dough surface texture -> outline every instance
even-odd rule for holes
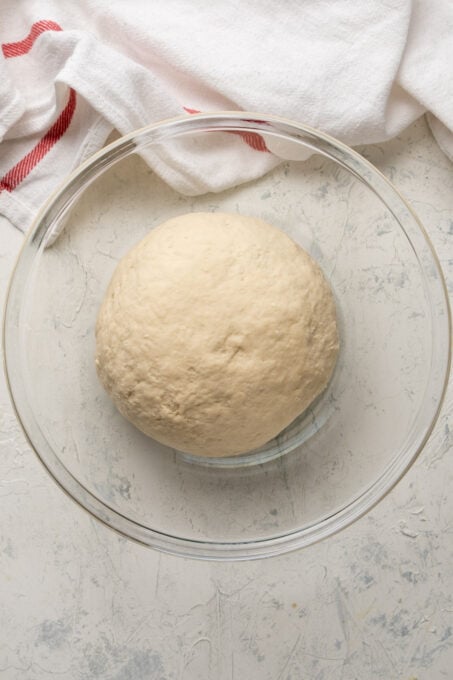
[[[121,413],[144,433],[173,448],[197,455],[215,457],[237,455],[261,446],[274,437],[305,409],[325,388],[333,372],[339,347],[334,300],[330,288],[318,266],[305,251],[280,230],[256,218],[224,213],[193,213],[172,218],[153,230],[120,261],[110,282],[99,312],[96,327],[96,366],[99,378]]]

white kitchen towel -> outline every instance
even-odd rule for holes
[[[0,10],[0,212],[20,228],[26,230],[41,203],[69,171],[101,146],[113,128],[124,134],[154,121],[196,111],[245,110],[281,115],[317,127],[352,145],[379,142],[396,135],[423,113],[428,111],[431,129],[446,152],[453,155],[453,2],[446,0],[287,0],[277,4],[268,0],[190,0],[76,0],[3,0]],[[279,161],[260,138],[228,137],[213,173],[207,153],[196,158],[179,147],[171,157],[146,157],[155,171],[179,191],[189,194],[217,191],[264,174]]]

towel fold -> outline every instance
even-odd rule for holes
[[[44,200],[67,173],[104,144],[113,127],[123,134],[152,122],[197,111],[246,110],[279,115],[317,127],[351,145],[384,141],[394,136],[427,111],[431,130],[446,153],[453,158],[453,4],[448,0],[371,0],[361,3],[350,0],[287,0],[278,6],[268,0],[221,0],[215,3],[169,0],[165,3],[152,1],[84,0],[3,0],[0,17],[0,212],[21,229],[26,229]],[[232,155],[231,139],[218,152],[229,162],[218,161],[215,174],[203,154],[195,159],[180,146],[171,158],[146,156],[147,163],[180,193],[195,194],[221,190],[261,175],[280,162],[278,157],[259,145],[248,144],[238,136]]]

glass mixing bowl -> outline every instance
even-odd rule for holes
[[[443,399],[450,363],[450,317],[445,287],[439,264],[423,227],[394,187],[360,155],[329,137],[306,126],[270,116],[237,112],[186,117],[151,125],[115,141],[88,160],[67,179],[42,210],[23,247],[12,277],[5,314],[4,339],[7,378],[17,415],[32,446],[51,475],[68,494],[95,517],[126,536],[163,551],[193,557],[234,560],[273,555],[310,544],[337,531],[365,513],[391,489],[416,458],[432,430]],[[98,382],[94,365],[94,328],[98,308],[117,261],[153,227],[174,215],[194,211],[225,211],[257,216],[281,228],[310,252],[324,270],[336,297],[341,337],[341,352],[333,379],[320,399],[275,440],[257,452],[234,460],[201,461],[175,452],[142,435],[118,413]],[[225,149],[237,167],[265,152],[264,143],[275,153],[265,157],[284,161],[269,174],[221,193],[187,197],[177,193],[150,171],[139,155],[168,159],[180,149],[193,156],[194,173],[200,158],[214,169]],[[254,147],[244,157],[244,144]]]

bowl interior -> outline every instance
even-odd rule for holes
[[[207,556],[211,546],[234,547],[237,555],[247,556],[247,544],[261,545],[257,552],[267,553],[271,544],[284,550],[286,536],[304,535],[306,544],[317,538],[323,524],[338,515],[337,529],[345,523],[341,514],[377,484],[383,488],[363,501],[361,513],[388,489],[414,457],[431,426],[442,395],[448,360],[448,331],[439,332],[439,318],[448,316],[441,278],[427,241],[410,215],[413,232],[408,233],[380,196],[365,182],[334,159],[318,154],[303,162],[287,161],[262,178],[218,194],[188,197],[175,192],[151,171],[135,151],[106,170],[73,202],[64,230],[52,245],[45,247],[44,231],[53,229],[52,219],[41,228],[41,238],[30,239],[21,257],[27,266],[17,269],[11,291],[6,333],[8,375],[16,405],[29,436],[44,461],[56,474],[52,456],[83,489],[69,492],[85,506],[86,492],[97,500],[101,518],[113,525],[111,510],[121,517],[123,533],[153,545],[156,533],[168,536],[174,552],[184,552],[186,542],[200,546],[192,551]],[[118,260],[151,229],[172,216],[193,211],[227,211],[260,217],[285,231],[317,260],[330,282],[337,302],[341,336],[341,353],[331,385],[315,406],[253,460],[258,465],[199,465],[141,434],[118,413],[96,378],[94,363],[94,328],[99,304]],[[184,138],[205,143],[209,131],[200,129],[185,131]],[[292,148],[309,148],[307,142],[281,133],[277,136]],[[178,143],[177,136],[155,143],[160,153],[165,145]],[[433,362],[433,354],[440,349],[442,361]]]

